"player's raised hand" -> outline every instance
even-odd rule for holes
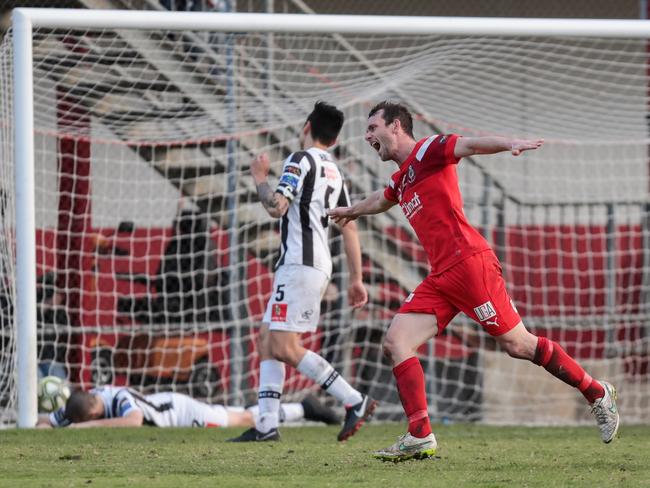
[[[544,141],[543,139],[531,140],[527,140],[517,139],[512,141],[511,146],[511,154],[515,156],[519,155],[523,152],[529,150],[534,150],[540,148]]]
[[[361,281],[351,282],[348,288],[348,302],[354,309],[363,307],[367,303],[368,299],[368,295],[367,291],[365,287]]]
[[[338,207],[336,208],[327,210],[327,213],[334,222],[341,227],[343,227],[351,221],[355,220],[359,216],[353,213],[352,207]]]
[[[250,170],[253,177],[256,181],[265,180],[268,176],[270,169],[270,160],[267,153],[261,153],[253,159],[250,165]]]

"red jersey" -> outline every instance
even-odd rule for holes
[[[478,231],[469,224],[463,210],[463,203],[455,167],[459,160],[453,155],[458,135],[434,135],[428,138],[420,140],[397,172],[393,174],[384,195],[387,200],[399,203],[425,250],[428,256],[432,274],[439,274],[458,263],[479,252],[490,249],[489,244]]]

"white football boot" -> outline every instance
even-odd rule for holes
[[[416,438],[408,432],[397,439],[399,440],[396,443],[386,448],[374,452],[373,456],[378,459],[385,461],[399,462],[411,459],[426,459],[435,455],[437,447],[437,442],[433,433],[423,438]]]
[[[599,381],[605,391],[605,395],[594,402],[591,408],[591,412],[596,418],[601,434],[601,438],[604,443],[610,443],[617,433],[619,425],[619,414],[617,408],[616,401],[617,395],[615,387],[609,383],[604,381]]]

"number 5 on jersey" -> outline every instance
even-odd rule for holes
[[[275,293],[274,299],[275,301],[280,302],[284,301],[285,296],[284,287],[287,285],[283,284],[278,284]]]

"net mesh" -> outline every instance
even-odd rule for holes
[[[146,392],[173,389],[213,402],[240,404],[255,401],[257,378],[256,328],[271,292],[273,264],[278,252],[277,222],[265,216],[247,168],[253,155],[266,151],[274,162],[271,178],[276,180],[283,159],[297,148],[299,131],[316,99],[338,104],[346,113],[346,123],[335,151],[355,200],[384,186],[397,166],[381,162],[363,139],[368,108],[384,98],[405,102],[417,115],[415,136],[443,133],[545,137],[544,149],[518,158],[502,155],[464,159],[458,169],[467,217],[486,235],[502,261],[510,293],[529,329],[560,342],[595,378],[605,377],[617,385],[628,422],[648,422],[648,216],[647,41],[624,39],[272,34],[125,30],[34,30],[34,75],[39,361],[40,374],[59,374],[82,388],[108,383],[132,385]],[[347,274],[340,235],[333,231],[334,275],[322,305],[320,331],[305,338],[305,344],[321,352],[355,386],[381,400],[381,418],[402,419],[390,366],[381,354],[381,340],[397,307],[429,272],[425,255],[398,207],[385,214],[360,220],[365,279],[371,296],[367,308],[353,313],[346,304]],[[489,336],[461,314],[444,333],[418,351],[426,374],[431,415],[438,420],[502,423],[580,423],[587,412],[579,394],[530,363],[509,359]],[[2,189],[0,415],[10,421],[15,411],[14,228],[11,32],[1,47]],[[294,398],[319,387],[290,371],[284,398]]]

